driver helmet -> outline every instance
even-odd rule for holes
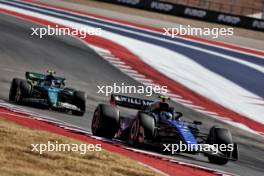
[[[55,84],[54,79],[55,79],[53,75],[54,73],[55,75],[55,71],[54,71],[50,69],[48,69],[47,72],[47,74],[45,78],[45,85],[48,86],[54,86]]]
[[[161,119],[167,120],[169,120],[167,119],[172,120],[173,116],[173,114],[171,112],[167,111],[161,111],[160,114]]]
[[[52,69],[48,69],[47,71],[47,75],[53,76],[53,75],[57,73],[53,70]]]

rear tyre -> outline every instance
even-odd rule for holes
[[[75,105],[81,110],[79,111],[73,111],[73,113],[74,115],[83,116],[86,110],[86,102],[85,93],[81,91],[76,91],[74,97]]]
[[[146,140],[150,140],[154,138],[155,134],[155,119],[152,117],[144,113],[139,113],[137,119],[135,119],[131,126],[131,127],[128,139],[129,144],[134,145],[140,146],[141,143],[142,145],[145,141]]]
[[[22,98],[29,98],[31,93],[31,85],[25,80],[21,80],[20,85],[20,87]]]
[[[92,123],[92,131],[93,135],[94,135],[111,139],[112,138],[113,138],[119,128],[119,110],[116,108],[110,105],[103,104],[99,104],[94,113]]]
[[[26,102],[23,102],[23,98],[29,98],[31,93],[31,85],[25,80],[21,80],[19,86],[17,93],[16,100],[15,99],[16,103],[20,104],[24,104]]]
[[[22,99],[25,98],[31,97],[30,96],[31,90],[31,86],[27,81],[22,79],[14,78],[11,84],[9,95],[9,100],[12,101],[16,102],[16,103],[20,104],[22,103]]]
[[[12,81],[9,92],[9,101],[15,101],[16,99],[17,92],[19,88],[21,80],[22,82],[23,80],[18,78],[14,78]]]
[[[229,144],[233,144],[233,141],[232,136],[229,130],[215,126],[213,126],[210,130],[210,132],[207,140],[209,144],[218,144],[219,147],[221,144],[225,144],[226,146]],[[229,159],[227,159],[231,157],[231,152],[229,151],[222,151],[222,153],[228,158],[224,158],[213,155],[208,155],[208,159],[210,163],[212,163],[220,165],[224,165],[228,163]]]

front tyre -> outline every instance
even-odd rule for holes
[[[233,141],[232,136],[229,130],[215,126],[213,126],[210,130],[210,132],[207,141],[210,144],[217,144],[219,147],[221,144],[225,144],[226,146],[229,144],[234,144]],[[210,163],[212,163],[220,165],[224,165],[228,163],[230,157],[232,152],[228,151],[222,151],[222,152],[225,156],[226,157],[221,157],[214,155],[208,155],[208,159]]]

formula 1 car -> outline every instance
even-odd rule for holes
[[[70,111],[75,115],[81,116],[85,114],[86,104],[85,93],[81,91],[78,91],[72,88],[65,87],[65,78],[54,76],[55,72],[51,70],[47,70],[48,74],[46,75],[38,73],[28,72],[25,73],[26,80],[17,78],[14,78],[12,81],[9,94],[9,100],[19,104],[42,105],[51,109],[56,110],[65,111],[69,112]]]
[[[197,121],[189,122],[182,120],[182,113],[174,110],[167,102],[168,97],[160,96],[161,100],[156,102],[149,100],[142,99],[118,95],[111,95],[110,104],[99,104],[94,112],[92,123],[92,134],[98,136],[118,140],[137,147],[156,146],[160,148],[165,148],[160,152],[168,151],[172,151],[176,145],[183,144],[188,145],[188,150],[182,151],[177,148],[173,154],[181,152],[186,152],[192,154],[202,153],[208,157],[209,162],[216,164],[223,165],[227,163],[230,160],[236,161],[238,158],[238,149],[237,144],[233,142],[232,136],[229,130],[215,126],[210,129],[209,133],[203,133],[200,129],[202,122]],[[121,111],[116,107],[119,106],[135,109],[137,111],[132,115],[128,113]],[[219,145],[231,147],[224,150],[218,147]]]

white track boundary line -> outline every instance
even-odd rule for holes
[[[109,62],[112,64],[113,64],[118,68],[122,68],[133,69],[129,66],[125,66],[127,65],[125,63],[119,64],[121,63],[116,64]],[[138,81],[142,82],[148,84],[146,83],[153,82],[152,80],[148,79],[138,79]],[[60,127],[65,127],[69,129],[76,129],[74,128],[73,128],[61,125],[63,126]],[[189,101],[189,103],[193,104],[192,103],[191,101],[187,100],[185,100],[185,102],[186,104],[186,101]],[[183,100],[184,102],[184,99]]]
[[[111,52],[96,46],[93,46],[95,50],[97,50],[102,56],[102,54],[104,55],[113,56],[113,54]],[[116,64],[116,63],[114,64],[110,62],[110,64],[111,64],[118,68],[119,70],[120,68],[127,69],[131,69],[132,71],[132,68],[131,67],[127,65],[122,63],[121,65],[120,63]],[[146,85],[147,83],[147,85],[152,83],[153,81],[150,79],[142,80],[139,78],[134,78],[138,81],[141,82]],[[191,104],[194,104],[188,100],[182,100],[184,102],[180,102],[184,105],[189,104],[193,105]],[[210,114],[212,113],[208,114],[209,115],[216,115],[214,114]],[[12,3],[15,3],[15,1],[12,1]],[[26,5],[21,5],[24,6]],[[177,100],[180,101],[181,101],[181,100]],[[195,105],[194,108],[195,110]],[[6,0],[2,0],[4,1]],[[147,80],[149,81],[146,81]],[[186,104],[183,104],[184,103]]]
[[[59,127],[69,131],[81,133],[93,138],[104,142],[111,143],[112,145],[116,145],[119,147],[138,153],[144,154],[155,157],[158,157],[164,160],[166,160],[170,162],[180,164],[178,165],[183,165],[191,167],[198,169],[200,169],[211,172],[217,175],[228,176],[235,176],[234,174],[223,171],[218,170],[201,166],[180,161],[174,158],[173,157],[146,151],[132,148],[127,146],[123,145],[119,142],[103,138],[95,136],[92,135],[90,131],[81,128],[71,124],[62,121],[56,120],[54,120],[47,116],[29,111],[23,108],[17,107],[16,106],[5,102],[0,100],[0,108],[8,109],[10,111],[15,113],[10,113],[0,112],[0,114],[4,114],[12,116],[19,118],[26,118],[33,119],[48,123],[51,123]],[[166,175],[166,174],[154,168],[153,168],[156,172],[156,170],[160,173],[164,175]],[[153,167],[147,166],[151,169]],[[35,116],[38,115],[38,117]]]
[[[78,15],[83,17],[87,17],[93,19],[100,20],[98,21],[108,22],[126,27],[128,27],[141,30],[144,31],[163,35],[163,32],[155,31],[156,30],[147,29],[147,27],[140,27],[135,25],[129,24],[124,23],[126,22],[117,22],[116,20],[104,19],[93,16],[80,12],[67,11],[68,13]],[[235,49],[228,47],[220,45],[214,44],[209,43],[209,42],[192,39],[181,36],[175,36],[175,38],[178,38],[183,40],[190,41],[196,43],[201,44],[201,43],[205,45],[210,46],[217,48],[223,49],[235,52],[253,56],[263,59],[263,56],[262,56],[248,52],[237,49]],[[241,47],[239,48],[253,50],[262,52],[262,50],[256,49],[250,47],[242,46],[235,44],[231,44],[226,42],[222,42],[221,40],[220,44],[225,44],[236,47]],[[45,6],[37,4],[33,2],[25,2],[25,1],[22,3],[32,4],[36,6],[42,7],[46,7]],[[53,7],[48,7],[51,9],[63,12],[61,9]],[[210,40],[208,41],[212,41],[214,40]],[[18,0],[17,2],[19,2]],[[198,36],[197,38],[199,38]]]
[[[218,113],[207,110],[205,109],[207,108],[197,105],[195,105],[192,101],[185,99],[181,96],[177,94],[172,93],[169,89],[167,95],[171,97],[172,100],[184,106],[192,109],[197,112],[204,114],[213,118],[217,119],[230,125],[232,125],[248,132],[259,135],[263,137],[263,134],[257,131],[255,131],[251,129],[243,127],[240,125],[235,125],[234,123],[230,123],[230,121],[234,121],[228,117],[219,116],[219,114]],[[102,54],[102,50],[98,48],[100,48],[96,46],[96,47],[92,45],[82,41],[85,44],[89,47],[94,49],[94,50],[97,54],[100,50],[100,56],[125,74],[132,78],[133,79],[145,85],[157,86],[157,84],[155,84],[153,80],[149,79],[146,75],[140,74],[135,70],[124,62],[124,64],[120,65],[118,65],[111,63],[108,59],[104,57],[106,54]],[[106,53],[112,53],[108,50],[104,49]],[[127,66],[131,68],[124,69],[124,66]],[[144,80],[140,77],[145,76]],[[130,75],[132,71],[133,75]],[[114,57],[113,53],[112,56],[110,57]],[[237,123],[235,124],[239,124],[241,123]]]

